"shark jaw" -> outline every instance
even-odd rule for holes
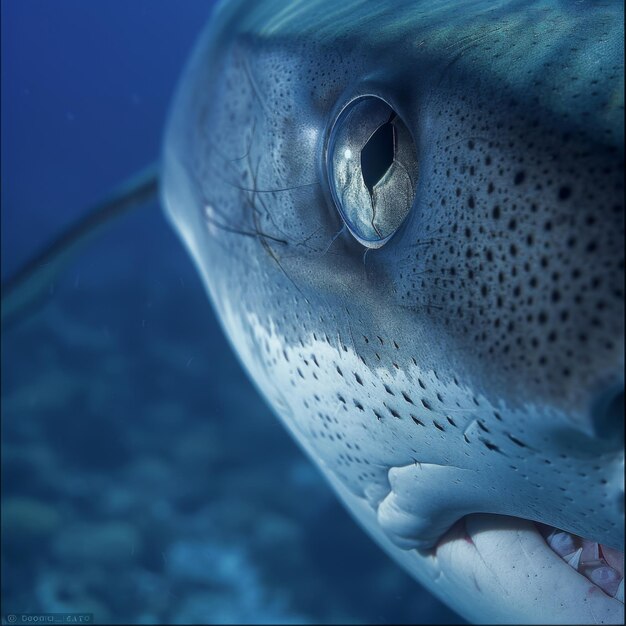
[[[511,516],[477,513],[463,516],[445,533],[431,550],[402,549],[382,530],[372,509],[366,500],[353,494],[330,473],[323,472],[354,518],[379,545],[414,578],[470,622],[486,624],[624,624],[624,601],[608,595],[597,585],[563,559],[549,544],[558,530],[542,524]],[[623,553],[617,551],[606,553],[603,545],[603,558],[618,555],[623,573]],[[575,544],[586,540],[572,536]],[[578,568],[584,561],[581,554]]]
[[[623,623],[623,586],[624,556],[622,552],[545,525],[517,518],[486,514],[472,514],[461,519],[443,536],[427,557],[438,570],[434,585],[474,588],[460,601],[468,605],[459,607],[463,614],[478,622],[485,621],[483,610],[490,616],[486,621],[497,621],[525,623]],[[480,601],[471,606],[471,597],[484,596],[486,607]]]

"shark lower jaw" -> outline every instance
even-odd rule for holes
[[[546,525],[514,517],[485,514],[472,514],[461,518],[437,543],[430,556],[438,574],[436,581],[447,587],[452,583],[467,588],[467,597],[481,595],[488,602],[494,601],[493,611],[500,621],[506,614],[510,615],[509,623],[543,623],[623,623],[624,553]],[[460,603],[456,608],[470,620],[481,621],[482,614],[474,614]]]

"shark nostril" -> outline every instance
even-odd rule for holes
[[[606,394],[602,400],[595,405],[592,416],[594,429],[597,436],[602,439],[622,441],[624,436],[624,387],[609,394]]]

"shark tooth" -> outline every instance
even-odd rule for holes
[[[574,569],[578,569],[582,552],[583,551],[582,547],[573,553],[564,557],[568,564],[574,568]]]
[[[623,603],[624,601],[624,580],[623,578],[614,597]]]
[[[575,541],[571,534],[563,531],[558,531],[551,534],[548,539],[548,543],[553,550],[562,557],[571,554],[576,550]]]
[[[585,576],[592,582],[602,589],[606,593],[611,596],[614,596],[618,591],[621,580],[617,571],[606,565],[602,565],[598,567],[586,569]]]

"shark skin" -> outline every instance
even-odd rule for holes
[[[623,569],[624,507],[624,397],[623,4],[618,2],[528,1],[264,2],[220,3],[191,57],[176,94],[164,143],[162,193],[166,213],[193,258],[224,329],[245,368],[284,425],[324,475],[353,516],[387,552],[420,582],[467,619],[483,623],[623,623],[623,586],[592,583]],[[367,249],[351,235],[333,201],[327,167],[329,135],[346,104],[365,94],[384,99],[408,128],[415,144],[418,176],[414,201],[404,222],[382,247]],[[568,564],[554,546],[559,531],[601,551],[614,567],[607,570],[580,554]]]

